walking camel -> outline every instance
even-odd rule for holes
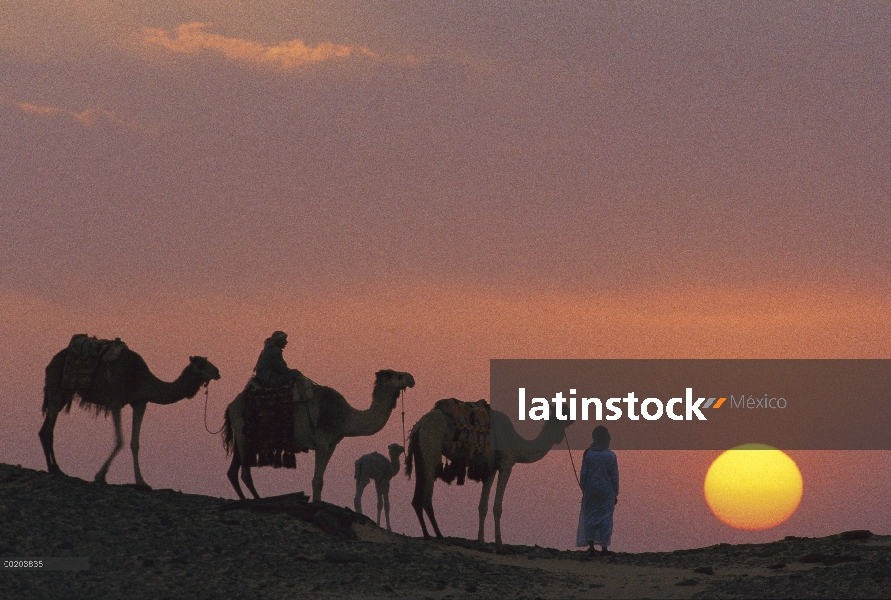
[[[389,488],[391,478],[400,471],[399,456],[405,451],[404,447],[396,443],[388,445],[389,460],[377,451],[364,455],[355,461],[356,494],[354,502],[356,512],[363,515],[362,506],[362,495],[365,488],[371,480],[374,480],[377,497],[377,523],[380,527],[381,512],[383,507],[385,513],[387,530],[391,532],[390,517]]]
[[[325,470],[338,443],[345,437],[369,436],[381,431],[395,407],[400,392],[415,385],[412,374],[388,370],[377,371],[370,408],[363,410],[358,410],[349,405],[343,396],[334,389],[313,383],[311,396],[313,401],[318,403],[319,415],[318,424],[313,427],[307,427],[307,410],[294,410],[294,423],[295,437],[298,446],[313,449],[315,457],[314,475],[312,481],[312,501],[320,501]],[[240,499],[245,498],[238,481],[238,473],[241,469],[241,478],[255,499],[260,497],[254,486],[250,467],[246,463],[244,453],[244,391],[226,409],[224,429],[224,445],[228,453],[232,452],[232,461],[227,475]]]
[[[484,480],[479,505],[479,516],[478,545],[484,545],[484,524],[488,509],[489,494],[497,472],[498,478],[493,508],[495,523],[495,542],[497,547],[503,547],[500,526],[503,496],[514,465],[520,463],[534,463],[541,459],[557,444],[563,440],[566,428],[574,421],[548,420],[535,440],[524,439],[516,432],[507,414],[491,409],[491,440],[488,461],[488,477]],[[451,452],[455,423],[453,417],[438,409],[433,409],[422,417],[412,429],[406,459],[406,474],[412,476],[413,462],[417,463],[416,484],[412,504],[418,516],[425,539],[431,539],[422,514],[426,512],[436,537],[442,537],[435,518],[432,503],[433,488],[442,456],[452,460]]]
[[[125,347],[117,360],[103,363],[86,389],[68,390],[62,389],[65,363],[70,350],[66,348],[55,355],[46,368],[43,410],[45,418],[39,434],[50,474],[63,474],[55,458],[53,445],[54,429],[58,415],[63,410],[70,411],[75,394],[80,398],[79,405],[106,414],[111,413],[114,423],[116,439],[111,453],[93,480],[104,484],[112,461],[123,447],[124,441],[121,425],[121,409],[128,404],[133,409],[131,445],[136,486],[145,489],[151,489],[142,477],[138,460],[140,429],[148,403],[167,405],[195,396],[201,387],[208,385],[210,381],[220,379],[219,371],[206,357],[192,356],[189,363],[174,382],[164,382],[153,375],[141,355]]]

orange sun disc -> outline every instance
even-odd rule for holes
[[[745,444],[724,452],[712,463],[705,477],[704,486],[705,499],[712,513],[725,524],[738,529],[749,530],[762,530],[777,526],[792,516],[798,507],[802,496],[803,484],[801,473],[792,459],[782,451],[763,444]]]

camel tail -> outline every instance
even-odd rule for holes
[[[416,452],[419,454],[420,449],[418,443],[418,428],[416,425],[410,433],[408,449],[406,452],[406,457],[405,461],[406,465],[405,472],[407,477],[411,477],[413,469],[413,463]],[[418,457],[419,461],[420,457]]]
[[[62,390],[62,386],[65,362],[67,357],[67,348],[54,356],[48,365],[45,370],[45,382],[42,409],[44,417],[50,409],[52,405],[58,404],[58,410],[70,411],[75,393],[71,391]]]
[[[222,432],[223,439],[223,443],[227,456],[233,452],[234,448],[234,431],[229,413],[228,406],[224,418],[224,424]]]
[[[355,471],[354,476],[356,480],[359,480],[361,476],[362,464],[362,460],[360,459],[355,462]]]

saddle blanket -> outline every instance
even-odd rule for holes
[[[308,452],[308,448],[297,446],[295,438],[295,410],[309,412],[305,395],[300,394],[301,384],[269,388],[259,385],[252,377],[245,389],[244,423],[245,457],[247,466],[266,466],[296,468],[295,452]]]
[[[448,414],[454,419],[455,427],[452,442],[452,454],[453,460],[460,459],[466,461],[474,459],[488,459],[490,451],[490,423],[489,406],[484,399],[476,402],[465,402],[452,398],[440,400],[435,404],[435,408]]]
[[[75,334],[68,345],[68,351],[63,369],[62,382],[62,390],[85,391],[90,389],[100,361],[108,363],[117,360],[127,345],[118,338],[111,340],[100,339],[84,334]]]

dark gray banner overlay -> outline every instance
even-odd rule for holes
[[[591,445],[591,432],[598,424],[609,428],[612,449],[643,450],[724,450],[743,444],[761,443],[784,450],[891,450],[891,359],[632,359],[494,359],[490,361],[490,395],[492,409],[504,413],[521,437],[530,440],[548,434],[542,429],[567,423],[574,403],[575,421],[566,430],[570,449],[582,450]],[[529,445],[510,435],[502,435],[496,444]],[[555,447],[566,449],[566,441]]]
[[[61,571],[70,570],[89,570],[89,557],[4,557],[0,559],[0,572],[4,572],[20,570],[34,570]]]

